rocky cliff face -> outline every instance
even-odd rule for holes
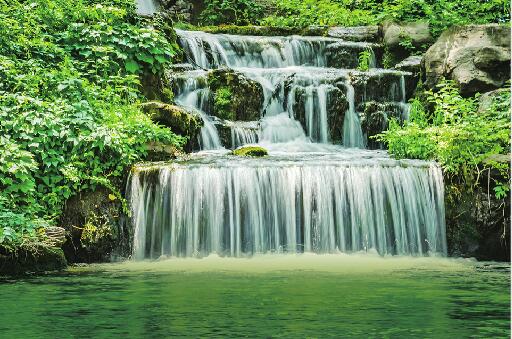
[[[423,60],[426,86],[433,87],[443,78],[455,80],[459,85],[463,95],[471,96],[478,92],[486,92],[503,86],[506,81],[510,79],[510,28],[503,25],[493,24],[489,25],[476,25],[451,28],[442,34],[435,44],[430,47],[426,53]]]
[[[493,260],[510,261],[510,199],[496,199],[491,187],[484,187],[484,185],[474,188],[465,187],[461,185],[447,183],[445,196],[447,236],[449,255],[453,256],[474,257],[480,260]]]

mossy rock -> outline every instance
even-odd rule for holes
[[[510,245],[506,239],[510,239],[510,198],[497,199],[493,193],[488,191],[486,174],[480,181],[478,186],[469,187],[459,183],[452,182],[449,178],[445,178],[446,231],[449,255],[457,257],[474,257],[479,260],[489,260],[510,261]],[[491,178],[501,181],[506,181],[496,172]]]
[[[410,73],[405,73],[397,71],[375,72],[351,72],[349,75],[350,82],[353,86],[355,91],[355,104],[358,105],[364,102],[372,101],[385,102],[400,102],[402,99],[402,92],[400,86],[400,79],[402,75],[404,76],[406,100],[411,97],[417,85],[418,79]]]
[[[264,96],[261,85],[238,72],[228,69],[217,69],[208,73],[208,85],[213,93],[213,115],[225,120],[240,121],[253,121],[260,119],[260,112],[263,104]]]
[[[152,101],[143,104],[142,106],[143,110],[152,120],[170,128],[175,133],[191,138],[196,136],[202,126],[203,123],[199,115],[178,106],[156,101]]]
[[[378,61],[382,58],[383,50],[382,45],[378,44],[368,44],[352,43],[344,41],[345,42],[337,42],[329,44],[326,49],[327,66],[336,68],[357,69],[359,65],[359,54],[366,51],[370,48],[372,49],[375,55],[376,61]]]
[[[260,26],[254,26],[250,25],[246,26],[226,25],[222,25],[220,26],[214,26],[194,27],[194,29],[214,34],[250,35],[255,36],[288,36],[292,35],[315,36],[323,36],[327,35],[328,27],[326,26],[312,26],[304,28],[298,27],[282,27]]]
[[[259,146],[245,146],[236,149],[232,151],[232,154],[238,156],[244,156],[259,157],[263,157],[268,155],[268,151],[264,148]]]
[[[38,273],[51,271],[62,270],[67,267],[67,262],[63,251],[61,248],[48,246],[44,244],[37,243],[25,245],[12,251],[0,246],[0,275],[19,275],[29,273]]]
[[[109,261],[113,254],[126,255],[130,254],[131,241],[130,230],[123,226],[122,220],[127,217],[122,212],[122,203],[109,189],[98,187],[93,191],[83,191],[67,200],[63,213],[59,221],[59,225],[66,230],[66,241],[63,246],[67,260],[72,263],[85,263]],[[121,189],[122,183],[118,183],[117,189]]]
[[[373,137],[381,133],[387,129],[389,120],[394,118],[403,123],[403,120],[401,112],[401,108],[399,104],[392,102],[388,102],[380,103],[375,101],[371,101],[362,104],[358,107],[358,111],[363,112],[361,116],[361,126],[364,134],[367,138],[368,143],[367,145],[369,149],[381,149],[385,146],[380,142],[376,141]]]

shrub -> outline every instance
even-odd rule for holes
[[[135,18],[133,1],[123,0],[100,1],[86,0],[35,0],[30,2],[13,0],[6,4],[0,1],[0,120],[0,247],[18,246],[27,237],[38,237],[37,230],[55,222],[62,210],[65,200],[80,191],[100,185],[110,188],[115,196],[120,197],[118,186],[126,168],[146,155],[146,142],[157,141],[180,147],[185,140],[169,130],[154,124],[139,108],[139,103],[144,99],[139,90],[139,75],[146,73],[160,74],[176,52],[176,44],[167,40],[163,32],[145,26]]]
[[[391,154],[398,158],[410,158],[434,160],[439,162],[446,174],[451,177],[471,185],[477,182],[484,171],[494,170],[501,174],[496,177],[508,178],[508,163],[501,163],[493,160],[497,155],[505,154],[509,151],[510,129],[510,120],[509,116],[510,104],[510,93],[504,90],[490,109],[483,111],[478,111],[478,96],[471,98],[463,98],[460,94],[453,81],[443,81],[438,86],[437,91],[426,91],[424,102],[417,99],[412,101],[410,119],[403,127],[396,121],[391,121],[388,130],[376,137],[386,143]],[[508,185],[499,181],[495,181],[496,193],[502,197],[508,189]],[[429,104],[432,109],[426,109]]]
[[[452,25],[498,23],[507,23],[510,19],[510,0],[494,0],[484,1],[462,0],[458,1],[450,0],[386,0],[382,1],[370,0],[275,0],[276,12],[260,21],[262,25],[277,26],[306,27],[311,25],[344,26],[371,25],[381,22],[385,19],[389,19],[397,21],[412,21],[423,20],[429,22],[433,35],[437,36],[443,31]]]
[[[205,0],[205,8],[201,14],[199,20],[202,25],[214,25],[227,24],[244,25],[255,24],[261,17],[262,13],[262,9],[254,0]]]

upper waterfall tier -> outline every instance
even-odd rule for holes
[[[289,117],[302,125],[306,134],[312,141],[324,143],[342,143],[346,146],[364,148],[364,133],[361,128],[357,111],[365,102],[373,100],[381,102],[399,102],[405,105],[406,95],[406,85],[405,78],[409,74],[391,70],[374,69],[367,72],[330,68],[293,66],[281,68],[236,68],[235,70],[247,78],[253,80],[261,87],[263,95],[259,118],[265,120],[285,112]],[[175,89],[176,101],[182,105],[196,108],[209,115],[204,117],[206,126],[203,130],[201,145],[206,146],[201,149],[212,149],[219,148],[219,144],[213,144],[208,141],[212,139],[209,119],[214,115],[214,95],[208,86],[208,79],[212,72],[199,70],[176,73],[172,76]],[[254,137],[239,139],[232,137],[228,146],[235,147],[243,145],[235,140],[255,142],[262,138]],[[275,134],[274,140],[284,141],[286,137],[296,135],[296,132],[286,134],[282,127],[279,135]],[[228,122],[232,135],[239,134],[240,130],[234,127],[241,125]],[[254,129],[244,129],[242,132],[254,134]],[[407,110],[397,115],[404,119]],[[263,123],[259,126],[264,128],[269,124]],[[268,135],[265,130],[259,134]],[[288,128],[297,124],[289,123]]]
[[[317,152],[294,152],[288,147],[293,145],[274,144],[269,157],[261,159],[245,159],[227,156],[200,154],[187,160],[170,164],[139,166],[132,172],[129,188],[135,226],[134,255],[138,258],[158,258],[162,256],[204,256],[214,253],[224,256],[247,256],[259,253],[287,253],[310,252],[321,253],[375,251],[381,254],[420,255],[446,253],[442,172],[435,164],[418,161],[398,161],[390,159],[384,152],[353,150],[341,152],[338,146],[311,144]]]
[[[204,69],[208,69],[221,67],[276,68],[295,66],[335,67],[354,68],[358,65],[359,52],[368,51],[371,56],[371,66],[375,67],[375,58],[373,51],[375,44],[360,42],[346,42],[339,39],[318,37],[306,37],[300,36],[280,37],[243,36],[220,34],[212,34],[196,31],[187,31],[177,30],[179,41],[185,52],[188,62]]]

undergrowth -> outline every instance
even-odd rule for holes
[[[66,200],[77,193],[100,185],[108,187],[119,197],[118,184],[126,168],[146,155],[145,143],[157,140],[180,148],[184,140],[167,129],[155,124],[139,110],[139,103],[144,99],[141,94],[139,77],[144,74],[160,74],[176,53],[177,45],[155,28],[148,27],[137,19],[132,0],[35,0],[31,1],[9,0],[0,2],[0,247],[13,248],[31,239],[36,241],[45,235],[42,229],[57,222]]]

